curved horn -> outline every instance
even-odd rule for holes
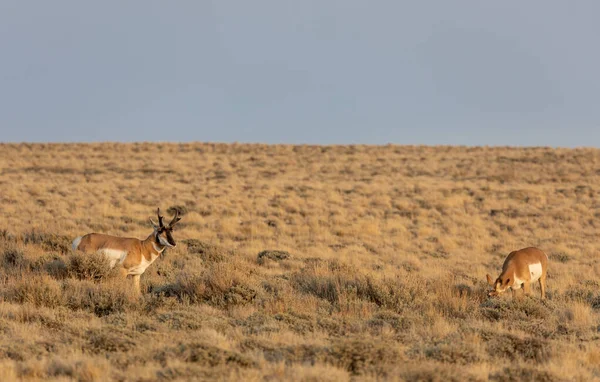
[[[179,210],[177,209],[175,209],[175,215],[172,220],[169,224],[169,227],[171,227],[175,225],[175,224],[181,220],[181,217],[179,217]]]

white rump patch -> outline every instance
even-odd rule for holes
[[[78,236],[80,237],[75,238],[73,242],[72,243],[72,250],[75,251],[77,250],[80,243],[82,239],[82,236]]]
[[[128,252],[126,251],[114,249],[106,249],[106,248],[98,251],[98,253],[102,254],[107,257],[110,261],[110,266],[111,268],[115,266],[118,262],[119,264],[123,263],[126,257]]]
[[[542,266],[540,262],[532,264],[529,265],[529,270],[531,278],[531,282],[533,282],[537,280],[541,277],[542,273]]]

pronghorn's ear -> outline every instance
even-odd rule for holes
[[[158,229],[160,227],[151,219],[153,218],[149,218],[150,221],[154,229]]]
[[[491,286],[495,286],[494,285],[493,281],[490,275],[488,273],[486,276],[488,284]]]

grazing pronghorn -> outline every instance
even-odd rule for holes
[[[496,296],[505,292],[509,287],[516,298],[516,290],[523,288],[524,293],[529,294],[531,290],[531,284],[538,280],[541,288],[541,298],[545,299],[545,283],[546,279],[548,258],[546,254],[538,248],[533,247],[529,247],[520,250],[511,252],[507,257],[504,262],[501,275],[494,282],[489,274],[487,274],[487,282],[495,289],[489,292],[488,296]]]
[[[160,215],[160,209],[157,209],[158,221],[158,225],[150,218],[154,231],[144,240],[140,240],[136,238],[126,238],[97,233],[91,233],[84,236],[77,237],[73,242],[73,251],[78,250],[89,253],[95,252],[106,256],[110,261],[111,268],[118,264],[122,267],[121,271],[124,276],[132,275],[135,288],[138,293],[140,292],[140,277],[151,263],[168,247],[175,247],[176,244],[171,234],[174,225],[181,219],[177,210],[171,222],[165,226],[163,222],[163,216]]]

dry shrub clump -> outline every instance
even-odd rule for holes
[[[368,374],[374,374],[385,375],[387,368],[402,359],[402,357],[396,346],[393,344],[367,339],[341,339],[333,342],[331,346],[327,348],[324,361],[338,367],[346,370],[353,375]]]
[[[26,267],[26,262],[25,257],[23,251],[19,249],[14,246],[8,246],[3,249],[1,257],[1,262],[3,269],[7,270],[12,268],[16,268],[21,269]]]
[[[119,269],[111,269],[110,265],[110,261],[107,257],[100,254],[86,254],[79,252],[70,255],[67,264],[67,271],[71,277],[77,278],[83,280],[100,280],[117,273]]]
[[[166,365],[173,359],[188,363],[193,363],[205,366],[212,367],[229,365],[245,368],[256,366],[255,361],[236,352],[221,349],[213,345],[201,343],[183,343],[176,346],[164,349],[156,354],[154,359],[164,365]]]
[[[464,382],[479,382],[487,379],[479,378],[465,370],[464,366],[435,362],[436,363],[428,362],[426,363],[422,363],[403,365],[401,369],[394,374],[400,376],[400,380],[413,381],[425,381]]]
[[[426,348],[424,352],[427,359],[450,364],[471,364],[480,362],[486,359],[485,355],[479,353],[479,349],[471,344],[462,342],[455,338],[452,342],[448,342],[442,343]]]
[[[32,275],[29,277],[24,277],[14,281],[3,290],[2,296],[3,300],[22,304],[29,303],[37,306],[41,306],[53,308],[60,306],[64,303],[64,297],[62,293],[61,286],[57,281],[48,276],[40,275]]]
[[[412,282],[411,277],[407,274],[405,279],[397,278],[393,279],[379,280],[370,275],[364,273],[354,267],[343,264],[337,261],[328,261],[320,262],[310,261],[302,270],[294,274],[291,280],[293,285],[297,291],[310,294],[330,302],[336,309],[341,309],[349,300],[356,299],[372,303],[379,307],[399,312],[412,308],[427,301],[426,290],[423,286],[416,282]]]
[[[513,361],[523,360],[538,363],[543,363],[549,361],[551,357],[551,351],[550,344],[546,341],[539,338],[531,337],[521,337],[507,333],[487,332],[482,332],[481,335],[487,345],[487,351],[490,357],[503,357]]]
[[[238,268],[229,264],[224,264],[215,263],[198,275],[192,275],[188,273],[182,273],[176,283],[157,289],[155,293],[176,297],[181,301],[194,304],[205,303],[222,308],[251,303],[258,294],[248,275],[238,270]]]
[[[600,309],[600,281],[596,280],[582,280],[584,281],[572,286],[566,291],[565,296],[570,300],[578,300],[583,302],[589,305],[594,309]]]
[[[500,371],[491,375],[490,376],[490,381],[501,382],[536,381],[543,382],[565,382],[571,380],[567,378],[562,378],[546,370],[529,367],[505,367]]]
[[[280,250],[264,250],[259,252],[257,256],[257,263],[261,265],[265,264],[268,261],[272,261],[276,262],[284,260],[292,259],[292,255],[289,252]]]
[[[89,281],[81,281],[69,280],[64,283],[64,294],[65,304],[69,309],[76,310],[84,310],[92,313],[99,317],[127,311],[134,311],[138,303],[135,297],[135,293],[129,284],[124,280],[115,279],[108,283],[96,283]]]
[[[93,330],[89,330],[85,333],[85,337],[89,340],[85,347],[86,351],[101,354],[115,352],[127,352],[136,348],[137,344],[131,337],[129,331],[117,330],[113,329],[109,330],[103,329],[97,329]]]
[[[526,298],[514,301],[503,299],[491,299],[481,304],[480,312],[484,318],[492,322],[505,322],[506,328],[522,330],[527,333],[533,333],[544,338],[551,336],[558,330],[559,323],[558,319],[559,311],[557,304],[550,301],[544,301],[532,298]]]
[[[229,255],[226,250],[215,245],[211,244],[195,239],[188,239],[183,241],[187,246],[188,253],[192,255],[197,255],[205,262],[221,262],[226,260]]]
[[[64,253],[68,253],[71,249],[71,239],[64,235],[52,234],[33,230],[26,232],[23,236],[23,242],[26,244],[36,244],[41,246],[44,250],[54,252]]]
[[[347,371],[351,375],[363,375],[367,374],[384,376],[387,372],[387,368],[403,359],[402,355],[395,344],[383,342],[370,338],[366,339],[360,338],[340,338],[333,341],[330,346],[321,346],[305,344],[284,346],[276,346],[264,342],[248,341],[243,345],[243,349],[260,349],[266,360],[277,363],[282,362],[289,364],[328,364]]]
[[[53,357],[50,361],[32,362],[25,364],[21,364],[17,369],[15,377],[17,377],[21,380],[46,380],[50,379],[63,380],[74,380],[84,382],[89,382],[98,381],[107,377],[102,368],[88,360],[81,360],[73,362],[64,360],[59,358]]]
[[[598,327],[600,320],[600,271],[596,249],[598,211],[600,150],[502,147],[342,146],[289,145],[104,143],[100,144],[0,144],[0,368],[1,381],[35,380],[122,381],[235,380],[345,381],[358,380],[440,381],[586,381],[598,379],[600,358]],[[71,251],[72,239],[90,231],[143,239],[152,232],[148,220],[159,207],[170,216],[177,211],[183,218],[173,235],[178,245],[165,251],[141,276],[142,295],[103,257]],[[546,300],[540,300],[537,284],[531,296],[487,298],[486,273],[497,275],[508,252],[529,246],[538,246],[550,256]]]

